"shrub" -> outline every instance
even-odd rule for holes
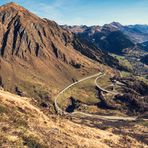
[[[1,105],[0,106],[0,114],[6,113],[7,111],[6,107],[5,107]]]
[[[26,145],[30,148],[48,148],[44,145],[39,143],[37,138],[36,140],[35,138],[30,136],[31,137],[23,137],[24,143],[24,145]]]

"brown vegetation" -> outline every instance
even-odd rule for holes
[[[129,136],[124,136],[120,135],[111,133],[113,132],[101,130],[96,127],[89,127],[85,125],[81,124],[77,124],[70,121],[69,120],[52,115],[47,116],[37,107],[32,105],[30,98],[21,97],[8,93],[9,92],[0,91],[0,101],[2,105],[0,105],[0,119],[1,117],[0,124],[0,147],[16,147],[14,146],[23,147],[100,147],[104,148],[111,147],[125,147],[129,146],[134,147],[146,146],[146,145],[134,139]],[[129,139],[125,141],[125,139]]]

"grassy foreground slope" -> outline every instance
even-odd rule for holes
[[[142,144],[130,137],[126,137],[128,139],[125,143],[125,137],[119,135],[112,134],[111,132],[85,126],[86,125],[80,125],[59,117],[52,115],[48,116],[43,113],[40,109],[36,107],[31,104],[32,101],[31,98],[20,97],[4,91],[0,90],[0,138],[0,147],[29,147],[31,148],[36,147],[40,148],[49,147],[79,147],[77,146],[86,147],[125,147],[129,145],[133,147],[140,147]]]

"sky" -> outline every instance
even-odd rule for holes
[[[148,24],[148,18],[146,14],[148,14],[148,0],[10,0],[0,0],[0,5],[2,5],[11,2],[15,2],[28,9],[39,16],[43,18],[47,18],[55,21],[59,24],[76,25],[89,25],[87,26],[96,25],[101,25],[113,22],[113,21],[118,22],[119,22],[124,25],[135,24]]]

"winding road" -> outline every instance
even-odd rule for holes
[[[62,94],[71,87],[79,83],[88,79],[90,79],[94,77],[96,77],[102,75],[101,71],[100,73],[95,74],[82,79],[75,82],[69,85],[61,91],[59,93],[56,97],[54,103],[55,103],[55,107],[57,111],[57,113],[62,114],[68,114],[68,113],[62,110],[58,105],[58,99],[61,94]]]
[[[113,91],[109,91],[105,89],[100,86],[99,85],[97,82],[97,81],[100,77],[105,76],[105,73],[103,74],[102,75],[97,77],[95,80],[95,85],[101,90],[106,93],[111,93],[109,94],[117,95],[118,93]]]
[[[118,94],[117,92],[109,91],[99,86],[99,84],[97,82],[98,79],[105,75],[106,74],[104,74],[100,72],[99,73],[92,75],[77,81],[69,85],[65,88],[59,92],[54,101],[56,110],[58,114],[64,115],[68,114],[69,115],[81,115],[89,117],[94,117],[99,119],[110,120],[116,121],[117,120],[135,121],[138,118],[136,117],[131,117],[115,116],[108,116],[96,115],[82,112],[76,111],[70,114],[71,113],[66,112],[59,107],[58,103],[58,99],[61,94],[62,94],[67,90],[73,86],[81,82],[92,78],[97,77],[95,80],[95,82],[94,82],[97,87],[104,92],[113,94],[114,95]]]

